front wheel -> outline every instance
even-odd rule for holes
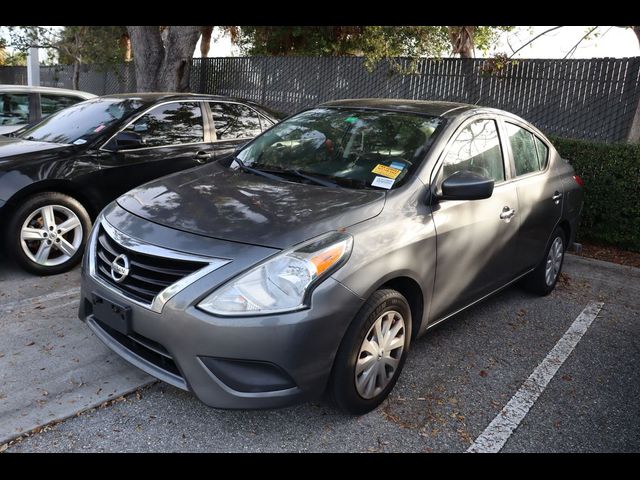
[[[527,290],[542,296],[547,295],[554,289],[559,277],[563,264],[565,248],[565,238],[564,231],[560,228],[556,228],[552,235],[542,260],[535,270],[534,270],[524,278],[523,285]]]
[[[330,393],[336,405],[344,411],[354,414],[364,414],[376,408],[388,395],[395,385],[404,364],[409,348],[411,336],[411,312],[407,300],[399,292],[389,289],[377,290],[363,307],[354,320],[343,340],[336,356],[330,386]]]
[[[7,244],[10,255],[26,270],[37,275],[48,275],[61,273],[67,271],[79,263],[82,257],[86,241],[86,237],[91,227],[91,220],[85,208],[74,198],[55,192],[47,192],[31,196],[16,210],[9,223]]]

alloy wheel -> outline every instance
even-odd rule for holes
[[[20,234],[20,241],[22,249],[29,259],[42,266],[57,266],[69,261],[76,253],[82,244],[83,232],[81,221],[73,211],[66,207],[59,205],[45,205],[32,212],[23,223]]]

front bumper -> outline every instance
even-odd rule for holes
[[[350,322],[362,305],[362,300],[340,283],[330,278],[318,285],[311,297],[311,308],[284,314],[249,317],[218,317],[199,310],[195,304],[208,293],[223,269],[204,276],[173,296],[158,313],[136,303],[89,274],[86,259],[83,269],[79,316],[107,346],[126,360],[155,377],[175,386],[192,392],[207,405],[220,408],[268,408],[284,406],[320,396],[326,387],[336,352]],[[125,336],[102,322],[94,312],[94,298],[99,298],[130,308],[130,331]]]

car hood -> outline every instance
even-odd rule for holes
[[[27,140],[0,135],[0,164],[7,163],[13,160],[20,160],[24,155],[36,153],[55,152],[70,146],[69,145]]]
[[[123,208],[133,214],[164,226],[213,238],[282,249],[327,232],[358,223],[378,215],[384,206],[385,192],[374,190],[356,190],[318,186],[292,182],[273,180],[250,173],[235,171],[215,163],[168,176],[137,188],[120,197],[116,202]]]

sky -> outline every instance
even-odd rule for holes
[[[640,56],[640,48],[637,38],[631,30],[614,27],[601,26],[593,34],[600,35],[583,41],[569,58],[624,57]],[[539,38],[516,54],[513,58],[563,58],[572,48],[592,27],[582,26],[564,26]],[[554,26],[519,26],[514,31],[502,35],[498,45],[490,53],[505,53],[509,54],[540,33]],[[222,35],[221,29],[215,28],[209,57],[230,56],[239,56],[239,49],[232,45],[229,35]],[[200,57],[199,43],[194,56]]]

